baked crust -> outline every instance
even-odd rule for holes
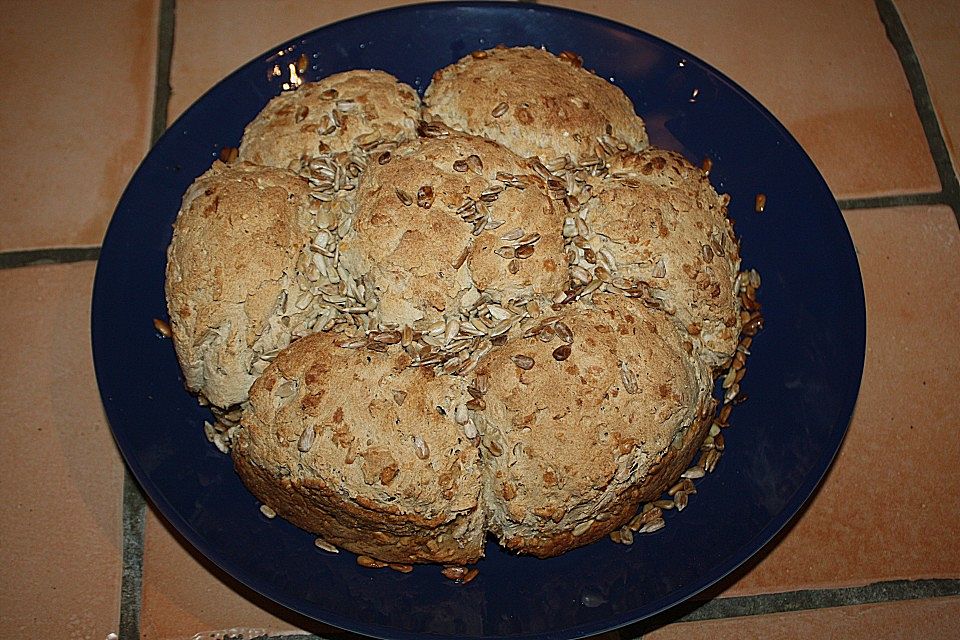
[[[558,57],[544,50],[531,47],[515,48],[496,48],[471,54],[435,73],[424,97],[425,112],[456,129],[497,141],[524,157],[538,156],[545,160],[566,154],[576,161],[596,155],[598,138],[607,135],[634,151],[646,148],[648,141],[643,121],[635,112],[632,103],[619,88],[585,69],[577,56]]]
[[[299,340],[282,352],[253,386],[232,451],[236,469],[252,493],[286,519],[340,547],[390,562],[470,563],[482,556],[485,537],[483,510],[479,507],[481,484],[478,451],[453,420],[456,405],[467,402],[466,382],[462,377],[436,376],[427,368],[408,368],[409,358],[403,353],[386,354],[338,347],[333,333],[317,333]]]
[[[227,407],[243,402],[256,376],[254,365],[263,356],[287,346],[296,327],[318,313],[318,308],[292,309],[285,324],[281,321],[280,302],[295,285],[297,260],[300,250],[311,241],[314,215],[307,182],[291,172],[244,163],[229,165],[218,162],[196,180],[185,195],[168,251],[166,294],[174,343],[188,389],[203,396],[216,406]]]
[[[592,246],[598,251],[607,250],[616,262],[612,276],[622,278],[642,288],[645,303],[661,308],[675,319],[689,334],[711,367],[716,367],[734,353],[741,327],[739,298],[733,292],[740,265],[739,247],[727,214],[728,196],[718,195],[703,172],[675,152],[651,147],[639,153],[619,155],[611,161],[610,173],[594,192],[594,197],[585,204],[586,218],[593,236]],[[581,262],[588,269],[592,266]]]
[[[495,142],[472,136],[452,134],[409,143],[398,148],[386,164],[372,163],[360,179],[356,197],[356,213],[351,231],[340,244],[341,258],[356,278],[365,277],[377,293],[381,322],[412,325],[419,320],[433,321],[459,311],[465,300],[473,301],[480,292],[499,302],[525,301],[541,295],[549,296],[563,289],[568,279],[560,227],[562,218],[547,193],[543,180],[531,173],[527,162]],[[532,256],[514,261],[516,271],[511,271],[511,259],[495,253],[503,247],[516,244],[501,238],[518,229],[522,237],[535,233],[540,237],[532,246]],[[475,233],[477,223],[466,222],[463,217],[482,212],[498,226]],[[504,186],[505,173],[522,182],[523,188]]]
[[[303,84],[296,91],[286,92],[272,99],[255,119],[246,126],[239,150],[239,159],[262,165],[289,168],[304,159],[327,153],[333,154],[351,151],[356,146],[374,146],[386,143],[398,143],[416,138],[416,127],[420,117],[420,98],[414,90],[388,73],[375,70],[353,70],[332,75],[317,82]]]
[[[667,477],[650,469],[673,470],[675,457],[688,461],[702,440],[700,418],[710,402],[710,374],[700,361],[688,355],[682,343],[686,339],[664,315],[614,295],[594,296],[593,304],[566,308],[558,315],[573,335],[568,354],[557,355],[565,343],[557,338],[546,343],[537,336],[515,339],[489,354],[476,371],[490,380],[485,409],[474,416],[484,442],[484,493],[490,528],[507,548],[545,558],[591,542],[622,526],[635,512],[640,501],[658,496]],[[529,370],[516,364],[523,357],[534,360]],[[672,450],[676,453],[666,460],[663,454]]]

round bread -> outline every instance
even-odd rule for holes
[[[383,71],[354,70],[332,75],[320,81],[301,85],[296,91],[286,92],[272,99],[255,119],[247,125],[239,149],[239,159],[262,165],[287,168],[305,158],[351,151],[356,147],[369,148],[385,144],[394,144],[416,138],[416,127],[420,117],[420,98],[412,88]]]
[[[309,197],[308,183],[289,171],[238,163],[230,166],[216,161],[211,169],[197,179],[185,194],[168,251],[166,293],[174,343],[188,388],[218,407],[228,407],[245,401],[251,384],[266,363],[260,361],[287,346],[297,331],[305,331],[324,310],[315,304],[298,306],[298,258],[313,236],[316,202]]]
[[[473,416],[485,444],[484,493],[490,528],[507,548],[545,558],[595,540],[620,527],[635,514],[640,501],[656,499],[670,481],[686,467],[703,438],[711,405],[709,371],[684,348],[682,335],[664,315],[618,296],[594,296],[594,305],[565,308],[559,318],[573,336],[571,345],[558,338],[545,342],[538,336],[512,340],[489,354],[477,367],[477,375],[490,378],[485,410]],[[545,322],[546,331],[556,333],[556,325]]]
[[[675,483],[703,445],[699,475],[713,469],[723,441],[706,438],[714,415],[713,376],[734,354],[741,329],[739,246],[727,215],[728,196],[718,195],[702,172],[676,153],[649,147],[643,123],[622,91],[581,67],[579,58],[535,48],[498,48],[473,54],[436,73],[425,97],[426,123],[415,91],[384,72],[352,70],[274,98],[245,131],[238,163],[216,163],[186,193],[168,253],[167,295],[174,341],[188,388],[209,400],[219,421],[207,433],[222,450],[232,447],[233,464],[249,490],[276,513],[329,543],[385,562],[465,565],[481,558],[487,532],[510,550],[550,557],[619,531],[637,530],[637,510]],[[681,509],[688,491],[674,498]]]
[[[479,502],[481,490],[479,452],[454,421],[455,408],[468,400],[464,378],[451,376],[436,377],[428,368],[410,368],[406,354],[388,354],[340,348],[331,333],[317,333],[299,340],[281,353],[253,386],[232,450],[236,469],[252,493],[286,519],[340,547],[389,562],[471,563],[481,557],[485,538],[484,515]]]
[[[590,247],[607,260],[602,260],[612,277],[623,279],[625,288],[637,291],[648,305],[660,307],[677,320],[703,349],[702,357],[714,368],[734,353],[741,327],[739,299],[733,292],[740,265],[739,248],[727,215],[728,196],[718,196],[703,172],[676,153],[651,147],[637,154],[624,154],[611,163],[610,176],[600,184],[582,212],[592,235]],[[596,271],[579,250],[576,263],[589,271]]]
[[[436,320],[445,314],[458,313],[462,305],[475,301],[479,292],[498,302],[523,301],[562,290],[567,281],[560,218],[540,178],[529,174],[527,162],[493,141],[460,134],[451,134],[401,145],[384,163],[371,163],[360,179],[355,202],[356,210],[351,231],[340,243],[340,259],[356,279],[363,278],[375,290],[381,322],[412,326],[417,320]],[[528,248],[517,254],[517,247],[526,241]]]
[[[568,154],[575,162],[606,153],[598,139],[614,149],[621,143],[626,150],[642,150],[648,143],[644,122],[636,115],[632,103],[619,88],[583,68],[578,56],[566,53],[558,57],[542,49],[523,47],[519,48],[499,48],[476,52],[435,73],[424,97],[425,112],[454,128],[497,141],[524,157],[537,156],[545,160]]]

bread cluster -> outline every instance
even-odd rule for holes
[[[741,328],[738,244],[726,214],[728,198],[715,193],[705,174],[677,153],[650,147],[642,120],[623,91],[582,67],[579,57],[531,48],[499,48],[474,53],[435,73],[422,101],[414,90],[382,71],[348,71],[279,95],[246,127],[236,161],[215,163],[185,194],[169,250],[166,288],[173,339],[187,386],[219,416],[215,435],[251,492],[273,511],[331,544],[384,562],[466,564],[479,560],[489,533],[508,549],[547,558],[596,540],[625,525],[644,501],[654,500],[684,472],[706,435],[716,403],[710,393],[719,365],[734,354]]]

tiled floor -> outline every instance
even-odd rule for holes
[[[842,205],[861,262],[868,310],[866,366],[857,410],[837,462],[804,515],[756,560],[708,594],[714,600],[608,638],[646,637],[897,638],[950,637],[960,626],[960,483],[954,470],[960,457],[960,338],[960,239],[956,166],[960,151],[960,26],[950,3],[901,0],[789,3],[687,1],[671,3],[558,0],[555,4],[615,19],[665,38],[721,69],[772,110],[809,152]],[[51,1],[4,4],[0,35],[0,80],[6,89],[0,96],[0,157],[3,230],[0,234],[0,374],[0,413],[3,513],[0,517],[0,628],[4,637],[137,638],[186,640],[200,634],[276,635],[302,629],[324,636],[338,635],[270,605],[200,559],[149,508],[143,533],[124,540],[124,469],[102,413],[93,375],[89,343],[89,311],[96,252],[76,250],[99,245],[119,194],[149,147],[157,69],[170,59],[168,111],[171,121],[215,82],[256,54],[297,34],[355,14],[397,4],[386,0],[209,3],[201,0],[108,2],[93,6]],[[174,24],[172,51],[159,45],[169,24]],[[139,503],[134,497],[126,501],[127,524]],[[132,565],[123,571],[124,548]]]

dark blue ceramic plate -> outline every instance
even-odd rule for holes
[[[570,638],[596,633],[643,619],[680,602],[724,577],[764,546],[794,516],[816,488],[839,448],[857,398],[864,356],[865,311],[858,265],[845,223],[822,177],[796,141],[761,105],[717,71],[674,46],[628,27],[582,14],[532,4],[447,4],[405,7],[362,16],[319,29],[262,55],[223,80],[179,118],[144,160],[119,203],[103,245],[93,297],[92,330],[95,365],[103,402],[118,445],[133,473],[158,510],[203,555],[253,590],[313,619],[361,633],[383,637],[519,637]],[[209,415],[185,392],[171,342],[158,337],[151,320],[166,316],[163,286],[166,249],[181,198],[188,185],[211,164],[221,147],[237,145],[244,127],[289,77],[268,74],[275,64],[284,70],[304,52],[312,62],[307,80],[354,68],[382,68],[422,91],[435,70],[476,49],[498,44],[543,46],[556,53],[569,49],[582,55],[586,65],[623,88],[647,123],[652,143],[682,152],[696,162],[710,156],[714,186],[732,196],[731,215],[742,238],[743,265],[760,270],[766,327],[756,339],[742,389],[751,399],[733,412],[734,427],[726,432],[727,452],[714,474],[698,482],[698,493],[683,513],[668,512],[666,528],[627,547],[606,540],[547,561],[509,555],[490,543],[477,580],[459,587],[428,566],[407,575],[359,568],[351,554],[330,555],[313,548],[313,536],[279,520],[266,521],[224,457],[204,439],[202,424]],[[760,191],[768,196],[765,213],[754,213],[754,198]]]

